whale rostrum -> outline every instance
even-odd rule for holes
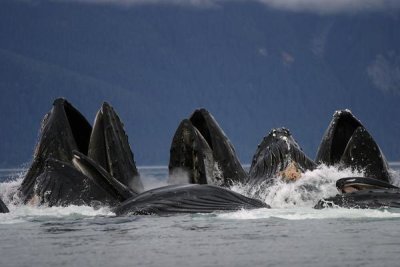
[[[276,128],[271,131],[262,141],[258,146],[253,158],[249,173],[249,181],[253,183],[261,182],[280,177],[287,181],[291,181],[299,179],[304,172],[308,170],[313,170],[317,165],[309,158],[304,153],[289,131],[284,128]]]

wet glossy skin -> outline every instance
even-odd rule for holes
[[[174,176],[178,173],[184,172],[188,177],[187,182],[201,184],[228,185],[234,182],[244,182],[248,176],[243,169],[237,157],[233,146],[212,115],[206,109],[198,109],[187,119],[182,120],[175,133],[171,144],[169,168],[170,176]]]

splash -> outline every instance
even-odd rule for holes
[[[338,179],[345,177],[362,177],[363,173],[346,169],[340,170],[336,167],[332,166],[320,165],[315,170],[305,172],[300,179],[290,182],[286,182],[281,179],[275,179],[272,184],[267,182],[256,185],[247,185],[237,184],[231,187],[232,190],[250,197],[257,198],[267,203],[273,208],[313,207],[320,199],[330,197],[335,195],[338,193],[335,184]]]
[[[84,217],[105,216],[114,216],[114,213],[107,207],[94,208],[87,206],[80,206],[72,205],[65,207],[56,207],[24,205],[17,195],[18,189],[21,184],[26,172],[22,171],[11,175],[12,179],[2,183],[0,183],[0,196],[9,209],[11,213],[0,214],[0,224],[7,224],[20,223],[35,220],[45,220],[57,218],[79,219]]]
[[[175,168],[171,173],[167,179],[167,184],[187,184],[189,180],[190,182],[189,173],[183,168]],[[143,180],[145,180],[144,178]]]
[[[337,180],[344,177],[362,177],[364,173],[345,169],[338,169],[337,167],[320,165],[317,169],[304,173],[302,177],[294,182],[288,183],[278,179],[272,184],[263,184],[253,187],[238,184],[234,185],[231,189],[239,193],[258,198],[271,205],[272,209],[240,210],[241,211],[217,214],[217,219],[242,220],[247,220],[275,218],[289,220],[328,219],[337,219],[341,218],[350,219],[357,219],[366,218],[381,219],[400,218],[400,209],[357,209],[335,208],[320,210],[313,209],[313,207],[320,199],[335,196],[338,192],[335,186]],[[392,169],[390,171],[393,185],[400,186],[400,172]]]
[[[26,174],[26,170],[25,169],[19,171],[12,174],[9,179],[5,182],[0,183],[0,197],[6,205],[10,208],[10,206],[20,205],[22,203],[21,202],[18,196],[17,191],[23,180],[23,178]]]
[[[400,169],[395,170],[393,169],[389,169],[389,173],[391,178],[391,183],[396,186],[399,187],[400,187]],[[400,165],[394,165],[398,167],[400,166]]]

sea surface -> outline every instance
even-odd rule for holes
[[[244,210],[233,212],[217,212],[210,214],[203,214],[168,216],[143,216],[117,217],[107,208],[95,209],[83,206],[55,207],[36,207],[21,205],[15,197],[15,190],[21,182],[24,170],[17,169],[0,170],[0,196],[10,208],[10,214],[0,214],[0,266],[183,266],[396,266],[400,266],[400,210],[366,210],[337,208],[322,210],[313,210],[313,205],[322,197],[332,196],[336,194],[335,181],[342,177],[363,175],[349,170],[338,170],[332,167],[321,166],[315,171],[306,173],[302,179],[294,183],[280,183],[268,188],[250,188],[236,184],[232,189],[250,196],[255,195],[271,205],[273,209]],[[167,169],[163,167],[141,167],[140,171],[146,188],[152,188],[165,185],[167,180]],[[400,183],[400,164],[392,164],[395,185]]]

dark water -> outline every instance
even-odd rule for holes
[[[185,215],[165,217],[149,216],[127,217],[116,217],[107,209],[94,210],[88,207],[42,208],[17,205],[10,205],[11,213],[0,215],[0,266],[398,266],[400,261],[400,210],[357,210],[343,209],[313,210],[311,204],[321,196],[317,195],[293,205],[284,204],[279,202],[280,197],[291,195],[296,198],[296,186],[283,186],[273,191],[276,200],[273,204],[273,209],[264,209],[224,213]],[[148,188],[164,184],[167,171],[163,168],[149,168],[140,170]],[[4,197],[18,185],[19,181],[0,184],[0,194]],[[322,169],[321,174],[335,176],[330,183],[338,178],[331,173],[335,170]],[[332,185],[325,185],[323,194],[332,194]],[[306,174],[310,182],[316,174]],[[347,175],[336,170],[336,176]],[[269,202],[271,191],[265,197]],[[0,173],[5,178],[4,171]]]

